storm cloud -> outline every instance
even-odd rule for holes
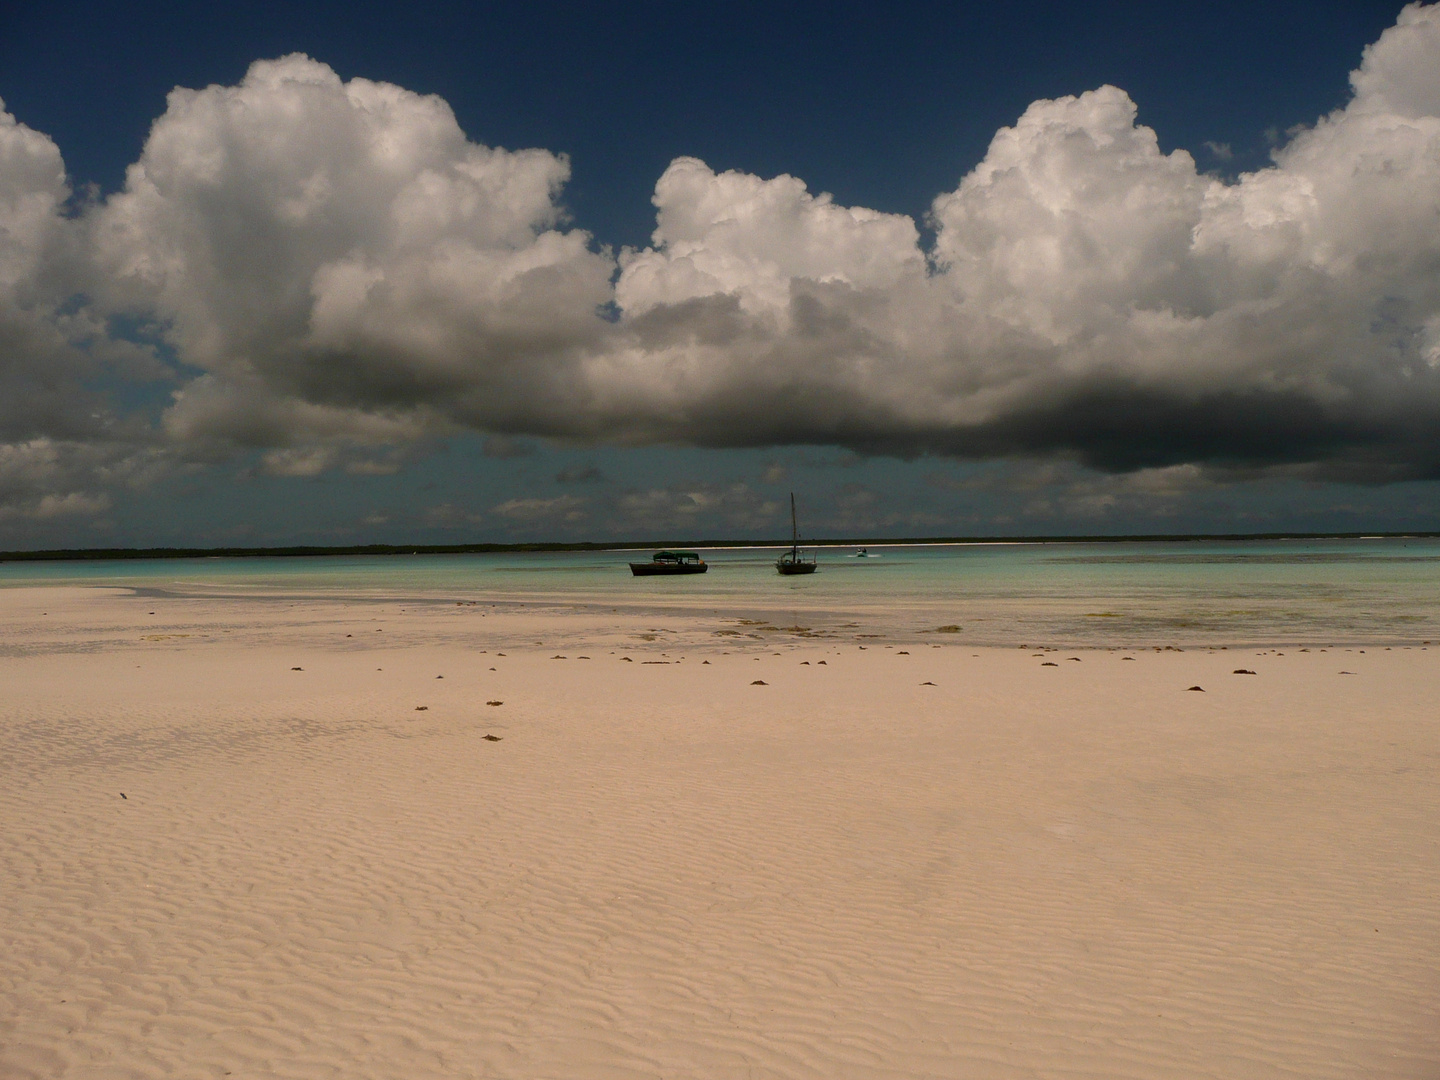
[[[1051,458],[1119,474],[1181,469],[1213,480],[1266,473],[1375,482],[1440,476],[1440,7],[1411,5],[1361,59],[1348,104],[1288,138],[1267,167],[1230,180],[1202,173],[1186,150],[1164,152],[1125,91],[1111,86],[1031,105],[954,189],[935,198],[927,221],[838,203],[794,177],[714,171],[696,158],[676,158],[655,184],[656,228],[649,248],[613,252],[568,221],[562,200],[570,163],[558,152],[490,148],[468,139],[444,100],[361,78],[345,81],[323,63],[298,55],[254,63],[240,85],[174,90],[119,193],[77,206],[54,142],[0,112],[0,503],[33,515],[102,508],[106,490],[165,461],[200,463],[253,452],[272,473],[393,471],[396,454],[460,431],[591,444],[733,447],[809,444],[904,457]],[[172,386],[156,416],[126,415],[106,388],[118,379]],[[584,510],[514,503],[511,515]],[[153,347],[116,326],[155,327]]]

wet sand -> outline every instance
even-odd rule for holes
[[[861,626],[819,637],[769,621],[500,609],[474,604],[167,597],[93,588],[0,589],[0,1076],[9,1077],[1409,1077],[1440,1071],[1440,648],[990,649],[966,645],[965,631],[870,638]]]

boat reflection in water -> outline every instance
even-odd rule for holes
[[[658,576],[685,575],[705,573],[709,568],[698,553],[691,551],[663,550],[655,553],[650,562],[630,562],[629,566],[634,576]]]

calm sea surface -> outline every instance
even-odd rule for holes
[[[179,595],[392,600],[474,600],[571,610],[643,612],[750,617],[825,630],[851,625],[889,634],[909,634],[960,625],[957,641],[1004,644],[1388,643],[1440,642],[1440,539],[1380,540],[1009,544],[871,547],[869,558],[855,558],[855,548],[820,549],[820,573],[804,578],[779,578],[774,569],[775,549],[705,549],[709,574],[680,578],[632,578],[625,563],[648,552],[511,553],[475,555],[154,560],[0,564],[0,587],[45,584],[128,587]]]

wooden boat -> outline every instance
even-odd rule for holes
[[[797,575],[815,573],[818,567],[816,557],[813,553],[808,563],[803,557],[798,546],[798,529],[793,491],[791,495],[792,517],[792,548],[780,556],[776,563],[777,571],[782,575]]]
[[[653,554],[651,562],[630,562],[629,566],[634,576],[661,576],[698,574],[707,572],[708,566],[695,551],[662,550]]]

